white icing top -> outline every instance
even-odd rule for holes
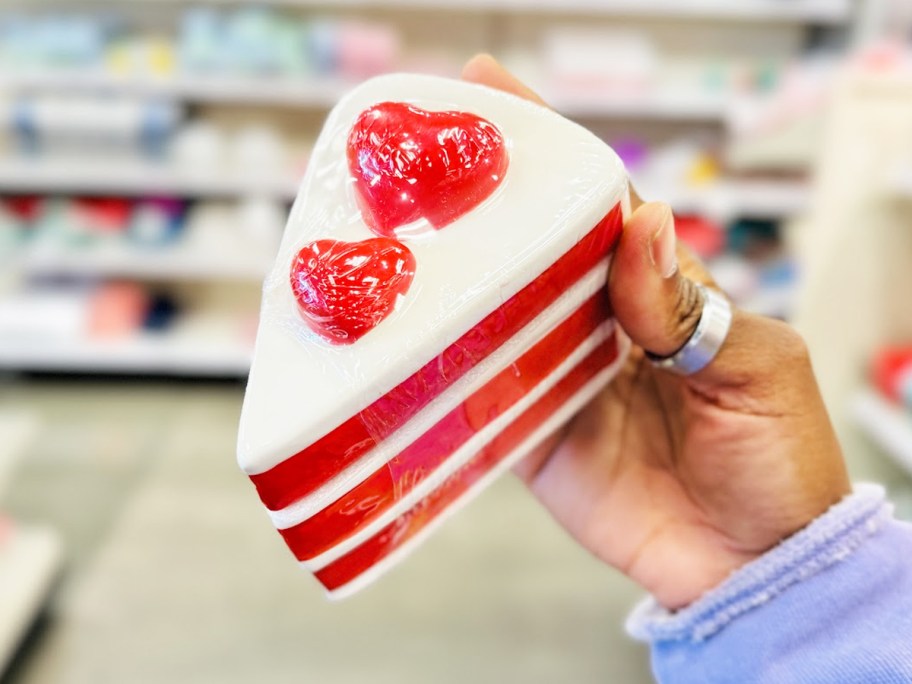
[[[273,271],[266,280],[258,337],[241,418],[238,451],[239,464],[248,474],[262,473],[316,440],[402,382],[535,278],[593,228],[627,193],[626,171],[615,153],[593,134],[545,108],[504,93],[473,84],[430,76],[390,75],[369,80],[347,95],[331,112],[318,141],[288,221]],[[476,114],[497,125],[504,137],[511,160],[502,184],[482,204],[439,231],[422,229],[417,237],[402,239],[417,259],[416,274],[410,290],[386,319],[352,345],[333,345],[309,330],[301,319],[288,281],[292,258],[302,246],[318,238],[357,241],[376,237],[361,220],[345,156],[349,130],[362,111],[383,101],[404,101],[428,110],[460,110]]]

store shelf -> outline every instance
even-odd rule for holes
[[[253,0],[244,0],[243,4],[334,9],[344,8],[435,11],[439,10],[514,13],[543,13],[582,14],[608,17],[622,15],[653,17],[714,19],[835,24],[846,22],[851,16],[851,3],[847,0],[742,0],[735,2],[724,0],[456,0]],[[242,0],[207,0],[209,4],[222,5],[239,4]],[[163,4],[183,4],[185,0],[154,0]]]
[[[656,91],[640,95],[631,95],[604,97],[594,97],[590,95],[572,96],[559,93],[546,93],[542,96],[555,109],[569,118],[587,119],[600,118],[627,118],[680,121],[707,121],[724,120],[729,109],[730,98],[726,95],[700,92]]]
[[[0,676],[8,665],[17,648],[43,606],[52,587],[61,562],[61,545],[58,537],[51,529],[17,527],[7,520],[0,519],[0,602]]]
[[[109,93],[151,97],[168,97],[197,102],[303,107],[329,109],[355,84],[334,81],[266,76],[255,78],[213,76],[204,78],[184,77],[149,79],[118,77],[102,74],[70,74],[66,72],[0,74],[0,92],[86,92]],[[657,91],[644,94],[597,97],[545,92],[545,98],[557,110],[566,116],[580,118],[645,118],[657,120],[722,120],[727,114],[731,99],[723,93]]]
[[[168,334],[144,336],[117,343],[88,342],[34,343],[3,340],[0,344],[0,368],[24,371],[54,372],[147,374],[204,377],[243,377],[248,373],[252,354],[251,348],[239,342],[203,340],[195,341]]]
[[[240,281],[258,282],[263,280],[271,265],[271,259],[257,258],[239,252],[232,257],[220,253],[217,259],[197,249],[178,247],[167,247],[140,249],[118,245],[62,250],[31,250],[18,260],[18,269],[28,276],[67,276],[101,278],[127,278],[135,280],[216,281]]]
[[[721,180],[708,186],[684,187],[668,187],[647,182],[637,184],[637,189],[644,198],[661,200],[670,203],[676,212],[701,214],[723,221],[728,221],[736,217],[749,218],[782,219],[799,215],[808,208],[810,200],[810,189],[807,182],[792,180],[736,180]]]
[[[187,197],[206,196],[245,196],[266,197],[284,200],[294,199],[299,181],[291,177],[257,173],[241,174],[183,170],[160,164],[123,162],[113,162],[109,164],[77,164],[65,161],[49,162],[38,160],[24,160],[8,159],[0,161],[0,192],[10,193],[43,192],[63,194],[94,194],[135,196],[172,195]]]
[[[46,72],[28,71],[0,73],[0,92],[53,92],[57,94],[68,92],[88,92],[149,97],[167,97],[203,103],[237,102],[246,104],[325,108],[329,107],[351,88],[351,84],[337,81],[263,75],[246,77],[228,77],[215,75],[193,76],[131,77],[60,69]]]
[[[856,424],[878,444],[884,453],[912,475],[912,413],[893,404],[872,390],[865,390],[852,399],[851,412]]]

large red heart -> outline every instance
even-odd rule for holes
[[[347,242],[331,240],[318,240],[307,245],[300,250],[293,261],[290,275],[292,289],[297,300],[299,310],[309,327],[327,340],[339,344],[353,343],[376,326],[392,311],[399,297],[406,293],[414,277],[416,262],[410,250],[396,240],[387,238],[374,238],[358,242]]]
[[[364,111],[353,126],[348,139],[348,162],[365,222],[378,235],[391,237],[398,227],[425,218],[436,229],[442,228],[475,207],[490,195],[501,182],[508,165],[508,156],[502,134],[491,122],[472,114],[455,111],[431,112],[405,103],[385,102]]]

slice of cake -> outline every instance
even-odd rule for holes
[[[589,132],[545,108],[482,86],[433,77],[396,75],[369,80],[346,97],[329,115],[289,219],[275,267],[265,284],[260,327],[240,425],[239,460],[292,552],[333,593],[351,592],[421,539],[453,504],[474,492],[565,422],[609,380],[624,354],[624,339],[611,320],[604,288],[610,252],[620,233],[627,196],[626,171],[612,150]]]

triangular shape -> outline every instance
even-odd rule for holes
[[[455,501],[474,491],[565,421],[612,376],[624,349],[623,335],[611,325],[604,287],[608,255],[618,237],[627,196],[626,172],[614,152],[594,135],[546,108],[479,85],[427,76],[391,75],[367,81],[342,100],[328,116],[288,222],[274,269],[265,284],[259,332],[241,420],[238,457],[293,552],[333,593],[349,593],[425,535]],[[481,194],[465,193],[449,168],[441,177],[451,184],[437,196],[453,200],[450,209],[379,234],[377,217],[365,203],[376,162],[370,150],[351,153],[352,126],[364,124],[363,114],[387,102],[434,114],[427,118],[440,128],[430,136],[409,131],[392,142],[368,130],[359,140],[416,155],[414,144],[462,144],[426,155],[436,166],[457,156],[466,169],[477,163],[481,143],[508,157],[492,163]],[[366,284],[388,277],[399,278],[352,325],[358,339],[345,341],[345,307],[365,296]],[[340,294],[340,275],[356,279],[352,296]],[[406,179],[404,197],[420,178]],[[305,322],[302,306],[320,319]],[[393,170],[413,169],[408,158]],[[416,117],[406,111],[406,129]],[[454,119],[432,113],[457,112]],[[332,280],[321,291],[320,277]],[[397,212],[411,220],[416,212]]]

